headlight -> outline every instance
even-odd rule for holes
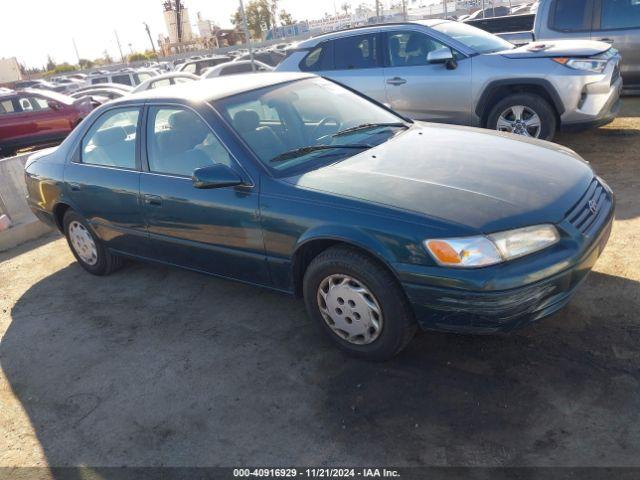
[[[485,236],[480,236],[444,239],[432,239],[423,241],[425,246],[438,265],[463,268],[488,266],[530,254],[548,247],[558,242],[560,238],[556,228],[552,225],[539,225],[496,233]]]
[[[596,59],[570,58],[564,57],[557,57],[552,59],[552,60],[573,69],[593,72],[596,73],[602,73],[606,66],[608,60]]]

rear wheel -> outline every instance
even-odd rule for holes
[[[398,282],[388,271],[367,255],[355,249],[347,247],[333,247],[318,255],[305,271],[303,289],[306,306],[309,314],[337,347],[350,354],[362,358],[373,360],[386,360],[400,352],[414,336],[416,328],[412,310]]]
[[[109,252],[95,234],[85,219],[72,210],[69,210],[65,213],[63,222],[65,235],[70,248],[76,259],[83,268],[94,275],[108,275],[122,266],[123,260]]]
[[[557,123],[554,111],[550,104],[543,98],[538,95],[522,93],[510,95],[498,102],[489,113],[487,124],[487,128],[521,135],[527,137],[538,138],[551,141],[555,133]]]

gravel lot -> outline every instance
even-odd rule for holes
[[[596,131],[559,137],[557,141],[580,152],[611,185],[618,196],[617,220],[608,246],[595,269],[566,310],[508,337],[474,337],[432,333],[420,335],[401,356],[383,365],[348,359],[321,338],[306,316],[301,302],[278,294],[189,272],[135,263],[109,278],[94,278],[77,266],[63,239],[56,234],[0,255],[0,466],[67,465],[133,466],[342,465],[640,466],[640,99],[627,98],[621,119]]]

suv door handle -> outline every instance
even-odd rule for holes
[[[606,43],[613,44],[614,42],[614,40],[610,38],[602,38],[598,40]]]
[[[407,83],[407,80],[403,78],[397,76],[387,80],[386,83],[388,84],[398,86]]]
[[[144,198],[145,204],[152,206],[161,206],[162,204],[162,200],[160,196],[152,195],[146,195],[145,193]]]

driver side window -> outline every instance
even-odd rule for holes
[[[429,53],[445,47],[445,45],[424,34],[417,32],[405,32],[392,32],[387,35],[387,48],[390,67],[412,66],[421,66],[428,65],[427,57]]]

